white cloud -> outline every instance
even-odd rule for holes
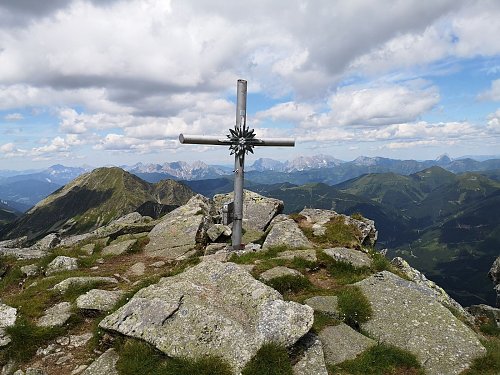
[[[7,143],[0,146],[0,153],[3,158],[8,158],[19,157],[23,156],[27,153],[26,150],[20,149],[13,143],[11,142]]]
[[[384,146],[389,149],[404,149],[420,147],[430,147],[446,145],[448,146],[453,145],[457,143],[457,141],[443,140],[438,140],[432,139],[434,140],[421,140],[417,141],[399,142],[391,142]]]
[[[4,116],[4,118],[7,121],[19,121],[24,119],[24,116],[20,113],[11,113]]]
[[[120,151],[140,153],[148,153],[162,151],[170,149],[174,149],[178,147],[178,142],[170,140],[145,140],[126,136],[118,134],[109,134],[97,144],[93,149],[99,150]]]
[[[315,114],[315,110],[312,105],[294,102],[285,102],[274,106],[266,110],[258,112],[255,117],[260,120],[268,118],[272,119],[274,121],[288,121],[296,123],[299,123],[306,120],[311,117]]]
[[[405,85],[382,85],[378,87],[359,88],[353,87],[345,87],[338,90],[336,94],[331,97],[330,104],[332,111],[332,117],[331,121],[335,124],[344,125],[382,125],[406,122],[414,120],[427,111],[431,109],[439,102],[440,96],[437,88],[433,86],[427,87],[420,87],[410,84]]]
[[[500,101],[500,79],[499,79],[492,81],[490,89],[482,93],[478,96],[479,99],[484,100]]]
[[[492,132],[495,133],[499,133],[500,135],[500,109],[493,113],[488,116],[487,129]]]
[[[364,136],[370,138],[378,140],[401,139],[420,139],[424,138],[437,139],[447,139],[460,138],[472,135],[477,135],[479,131],[478,127],[466,122],[431,123],[430,123],[422,121],[415,123],[411,123],[397,124],[384,127],[380,129],[368,130],[364,132]]]

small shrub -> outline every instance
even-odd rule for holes
[[[286,275],[274,278],[265,283],[275,289],[282,294],[289,293],[296,293],[301,291],[306,290],[312,286],[311,282],[304,276]]]
[[[354,219],[358,220],[363,221],[364,219],[363,215],[359,212],[356,212],[350,215],[353,219]]]
[[[205,357],[197,360],[187,359],[170,358],[160,352],[150,345],[141,341],[129,339],[125,341],[124,345],[119,349],[120,357],[117,363],[117,369],[121,375],[134,375],[138,374],[151,375],[212,375],[214,374],[227,375],[232,375],[231,369],[228,364],[219,358],[213,357]]]
[[[386,344],[379,344],[369,349],[353,360],[349,360],[335,366],[330,366],[329,370],[333,373],[347,373],[355,375],[404,374],[425,374],[421,368],[420,364],[415,356],[408,352]]]
[[[48,328],[46,327],[38,327],[23,318],[19,318],[14,326],[5,329],[7,334],[9,334],[12,340],[7,349],[7,356],[8,358],[18,362],[25,362],[32,358],[38,349],[51,340],[61,335],[65,330],[61,327]]]
[[[276,344],[264,344],[256,355],[245,367],[242,372],[242,375],[292,375],[293,371],[288,354],[286,349]]]
[[[370,303],[359,288],[352,286],[344,288],[337,293],[338,299],[338,305],[339,311],[344,322],[353,328],[359,331],[359,325],[369,320],[372,314],[372,311]]]

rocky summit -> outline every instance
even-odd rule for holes
[[[231,196],[222,195],[209,199],[201,195],[191,196],[179,207],[160,217],[143,216],[140,212],[130,212],[77,233],[58,231],[31,243],[24,237],[0,241],[0,367],[2,375],[53,375],[208,374],[233,375],[280,374],[303,375],[354,374],[461,374],[498,373],[499,309],[484,305],[464,309],[437,285],[399,258],[390,261],[374,249],[378,233],[374,222],[357,214],[352,217],[329,210],[305,209],[299,213],[284,216],[282,201],[245,192],[244,250],[233,251],[230,245],[231,225],[222,224],[222,206]],[[498,268],[493,267],[489,277],[498,285]]]

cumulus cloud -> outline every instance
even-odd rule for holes
[[[500,79],[499,79],[492,81],[490,89],[480,94],[479,94],[478,98],[481,100],[485,100],[500,101]]]
[[[146,141],[142,139],[132,137],[128,137],[120,134],[109,134],[97,144],[93,149],[99,150],[122,151],[128,152],[147,153],[156,152],[170,149],[174,149],[178,147],[178,142],[170,140],[152,140]]]

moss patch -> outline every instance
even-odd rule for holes
[[[408,352],[392,346],[384,344],[380,344],[369,349],[353,360],[346,361],[337,365],[329,367],[329,371],[333,374],[340,374],[365,375],[400,374],[415,375],[424,373],[416,357],[412,354]]]

